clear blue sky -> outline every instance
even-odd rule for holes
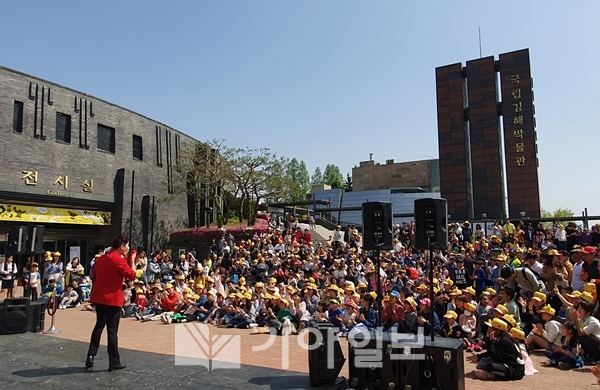
[[[344,175],[372,152],[376,161],[401,160],[438,155],[434,68],[479,57],[478,30],[481,26],[483,56],[487,56],[530,47],[536,106],[542,208],[570,207],[577,215],[586,206],[591,214],[600,214],[596,193],[600,191],[600,182],[596,177],[599,112],[600,62],[598,23],[600,1],[561,2],[557,1],[498,2],[486,1],[223,1],[5,1],[0,2],[2,11],[0,64],[82,91],[153,118],[201,140],[225,138],[229,146],[269,147],[278,154],[306,161],[311,176],[316,166],[336,163]]]

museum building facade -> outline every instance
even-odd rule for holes
[[[119,233],[131,234],[132,248],[142,248],[149,252],[166,244],[170,231],[189,227],[196,210],[185,194],[176,194],[173,185],[166,184],[177,179],[177,163],[182,145],[194,139],[164,124],[116,105],[81,92],[0,66],[0,157],[3,167],[0,171],[0,238],[16,226],[45,225],[44,249],[61,252],[64,261],[77,254],[85,266],[96,252],[109,244],[112,237]],[[0,255],[6,252],[6,243],[0,245]]]

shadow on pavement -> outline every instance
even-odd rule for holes
[[[71,375],[74,374],[85,374],[88,372],[85,367],[59,367],[55,368],[41,368],[25,370],[21,370],[12,372],[12,375],[28,378],[33,378],[49,376]]]

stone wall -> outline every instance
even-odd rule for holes
[[[377,164],[373,161],[365,161],[360,163],[360,166],[352,169],[353,191],[362,191],[384,189],[407,187],[420,187],[429,192],[431,186],[430,179],[430,160],[423,160],[421,161],[415,161],[399,163],[395,163]]]

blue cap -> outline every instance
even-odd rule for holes
[[[390,296],[397,298],[400,298],[400,293],[399,295],[398,291],[394,290],[390,292]]]

